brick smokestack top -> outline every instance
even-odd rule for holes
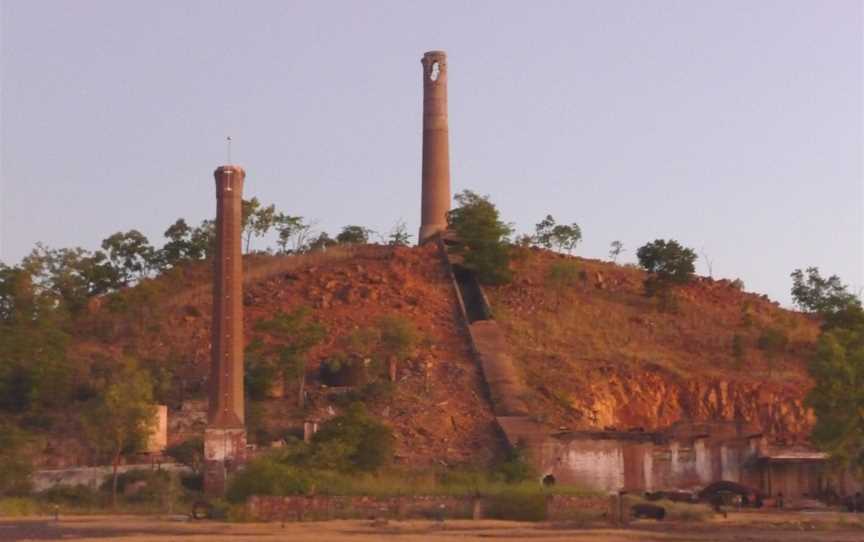
[[[242,191],[246,172],[240,166],[226,165],[215,170],[217,210],[216,225],[216,253],[214,261],[213,310],[211,347],[210,396],[208,414],[208,427],[221,429],[232,428],[242,428],[244,423],[243,385],[243,351],[244,347],[242,289],[243,275],[241,245],[242,215]]]
[[[432,51],[425,53],[421,61],[423,68],[423,128],[421,225],[418,240],[421,244],[431,237],[447,228],[446,216],[450,205],[449,137],[447,105],[447,69],[446,54],[442,51]]]

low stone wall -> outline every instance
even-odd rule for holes
[[[482,498],[472,497],[435,496],[369,497],[365,496],[252,496],[247,502],[247,511],[252,518],[264,521],[286,521],[370,518],[388,518],[395,519],[410,518],[481,519],[488,503]],[[606,496],[556,496],[546,497],[546,514],[548,520],[557,521],[604,517],[609,513],[610,501]]]
[[[251,517],[261,520],[274,521],[373,518],[398,518],[419,517],[472,518],[476,499],[461,497],[438,496],[384,497],[350,496],[288,496],[284,497],[262,496],[252,496],[247,503],[247,509]]]

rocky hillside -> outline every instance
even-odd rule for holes
[[[514,262],[515,279],[511,285],[486,289],[498,321],[504,326],[520,371],[530,390],[533,413],[552,427],[642,429],[663,428],[679,420],[741,419],[759,424],[777,440],[805,439],[812,420],[801,404],[808,385],[804,364],[818,334],[818,324],[757,295],[742,292],[729,282],[700,279],[680,290],[677,311],[662,312],[642,294],[643,272],[605,262],[573,258],[581,273],[575,284],[558,291],[546,279],[551,265],[566,258],[546,251],[520,249]],[[302,306],[326,329],[325,340],[311,351],[307,367],[308,399],[305,409],[297,407],[295,383],[288,382],[248,408],[252,439],[264,445],[287,433],[297,434],[304,420],[330,417],[351,398],[365,400],[373,412],[394,427],[399,461],[413,465],[483,463],[501,450],[502,440],[495,427],[482,377],[471,355],[467,336],[460,324],[452,284],[435,247],[395,248],[370,246],[309,256],[246,257],[245,318],[247,341],[259,335],[255,323]],[[198,264],[145,283],[124,293],[121,312],[117,300],[93,303],[78,332],[74,350],[83,372],[120,355],[136,356],[160,375],[160,398],[170,406],[176,441],[202,430],[201,415],[209,360],[210,298],[208,265]],[[351,339],[384,315],[412,321],[421,336],[409,358],[398,362],[395,384],[389,384],[388,367],[379,360],[365,357],[369,384],[352,390],[323,386],[319,367],[330,360],[364,358]],[[760,338],[770,329],[789,338],[781,350],[759,348]]]
[[[550,288],[547,277],[551,266],[566,258],[546,251],[526,250],[516,262],[514,283],[488,291],[499,322],[504,326],[539,413],[552,425],[583,428],[660,429],[680,420],[742,420],[756,424],[777,440],[798,441],[807,438],[813,419],[802,404],[809,383],[805,364],[818,335],[818,323],[802,314],[782,309],[765,297],[742,291],[737,283],[701,277],[677,291],[677,310],[661,313],[655,300],[643,296],[643,271],[593,260],[574,259],[580,271],[576,284],[562,291]],[[782,336],[787,344],[773,347],[767,336]]]

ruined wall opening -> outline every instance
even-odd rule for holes
[[[437,61],[432,64],[430,72],[430,80],[435,81],[437,81],[439,77],[440,73],[440,68],[439,61],[438,63]]]
[[[546,487],[550,487],[555,485],[556,481],[555,477],[551,474],[546,474],[542,479],[542,485]]]

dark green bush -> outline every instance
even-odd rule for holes
[[[244,470],[238,473],[231,479],[226,496],[229,502],[236,503],[244,502],[250,495],[268,495],[275,496],[298,495],[308,493],[312,485],[309,478],[302,468],[287,465],[266,457],[255,460],[248,464]]]
[[[345,472],[372,472],[387,464],[392,460],[393,450],[393,440],[392,431],[389,427],[370,416],[363,403],[354,403],[347,409],[346,413],[326,421],[312,439],[312,461],[316,467]]]
[[[246,362],[244,366],[244,386],[248,398],[255,401],[259,401],[267,399],[268,394],[272,387],[278,376],[276,367],[271,363],[254,355],[247,354]]]
[[[203,452],[204,446],[202,437],[194,437],[168,447],[164,453],[178,462],[192,469],[194,473],[199,473],[203,460]]]

